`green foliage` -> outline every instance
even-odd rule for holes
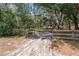
[[[21,31],[33,31],[40,30],[44,27],[48,27],[49,26],[53,28],[60,29],[71,29],[72,26],[75,26],[75,29],[78,29],[79,15],[79,14],[78,10],[79,6],[78,7],[79,4],[62,4],[64,3],[60,4],[50,4],[52,3],[48,4],[50,3],[42,4],[35,4],[33,5],[38,7],[39,8],[33,7],[38,10],[34,11],[33,9],[34,12],[34,15],[31,14],[32,11],[29,12],[31,13],[28,12],[30,8],[29,7],[30,4],[20,4],[22,3],[18,4],[11,4],[3,3],[5,4],[0,4],[0,36],[6,36],[19,35],[24,32]]]

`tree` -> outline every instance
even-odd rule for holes
[[[37,4],[37,5],[42,7],[48,11],[46,12],[50,12],[48,13],[53,17],[54,17],[55,22],[54,20],[55,25],[59,28],[57,29],[60,29],[62,24],[63,24],[63,20],[67,19],[68,21],[71,20],[74,22],[75,28],[77,31],[78,27],[78,17],[77,17],[79,14],[78,15],[79,11],[78,13],[79,5],[79,4]],[[69,22],[69,30],[71,26],[70,25],[71,22]]]
[[[64,13],[65,14],[67,18],[71,19],[74,23],[76,31],[78,28],[78,17],[77,19],[78,13],[78,4],[62,4],[60,8],[62,13]]]

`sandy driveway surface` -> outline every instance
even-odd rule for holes
[[[10,56],[49,56],[60,55],[62,55],[57,52],[52,50],[51,47],[51,41],[47,39],[42,40],[40,39],[30,39],[26,44],[26,42],[22,45],[17,48],[16,50],[9,54],[7,55]]]

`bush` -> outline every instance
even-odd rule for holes
[[[7,36],[12,35],[12,28],[9,27],[11,26],[9,26],[5,23],[4,22],[0,22],[0,36]]]

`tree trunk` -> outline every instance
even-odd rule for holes
[[[70,19],[68,22],[69,26],[69,30],[71,30],[71,26]]]
[[[75,30],[79,29],[78,28],[78,20],[75,16],[74,18]]]

